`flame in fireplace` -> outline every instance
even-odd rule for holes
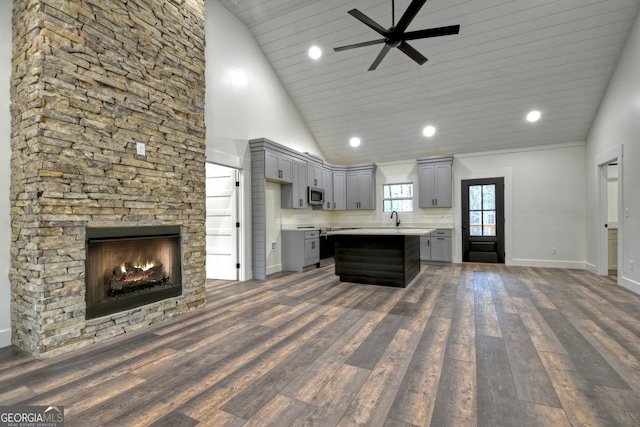
[[[138,261],[134,264],[133,265],[134,268],[140,269],[144,271],[146,271],[152,268],[156,265],[153,261],[147,261],[143,263]],[[127,273],[126,264],[124,261],[120,266],[120,269],[122,273]]]

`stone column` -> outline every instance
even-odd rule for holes
[[[12,343],[38,358],[55,355],[201,307],[205,304],[205,191],[204,60],[204,0],[14,0],[13,33],[11,200],[12,237],[10,278],[12,290]],[[87,226],[113,227],[168,224],[183,226],[183,295],[120,314],[85,321],[85,230]],[[145,143],[145,155],[137,155],[137,143]]]

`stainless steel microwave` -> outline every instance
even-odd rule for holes
[[[311,205],[323,205],[324,203],[324,189],[315,187],[308,186],[308,204]]]

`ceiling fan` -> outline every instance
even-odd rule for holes
[[[396,47],[420,65],[424,64],[428,59],[407,43],[407,40],[412,40],[450,35],[459,34],[460,25],[455,25],[421,30],[404,32],[427,0],[413,0],[395,26],[395,1],[392,0],[392,27],[386,29],[358,10],[356,9],[349,10],[348,13],[383,36],[385,38],[334,48],[335,52],[361,47],[384,43],[385,44],[380,52],[368,70],[369,71],[375,70],[387,54],[391,48]]]

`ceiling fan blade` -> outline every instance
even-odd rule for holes
[[[422,7],[426,2],[428,0],[413,0],[404,13],[393,30],[394,35],[402,34],[406,29]]]
[[[452,25],[454,26],[449,26],[427,29],[415,31],[407,32],[402,36],[402,39],[407,40],[414,40],[424,38],[436,37],[450,35],[458,34],[460,29],[460,25]]]
[[[353,9],[347,12],[357,19],[377,32],[382,35],[386,37],[388,34],[388,30],[377,23],[357,9]]]
[[[387,45],[385,45],[368,70],[369,71],[375,70],[387,54],[391,48]]]
[[[334,48],[335,52],[351,49],[356,48],[384,43],[387,39],[376,39],[378,40],[373,40],[371,41],[353,44]]]
[[[398,49],[405,53],[408,56],[416,62],[421,65],[425,63],[428,59],[407,43],[403,41],[398,47]]]

